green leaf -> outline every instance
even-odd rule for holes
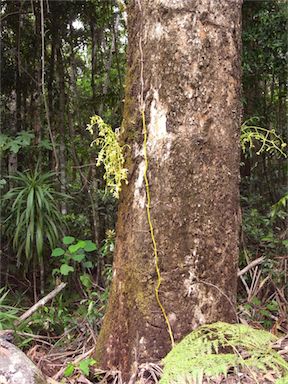
[[[51,256],[56,257],[61,256],[66,252],[61,248],[55,248],[52,253]]]
[[[261,305],[261,300],[260,300],[256,297],[254,297],[251,301],[251,303],[257,306]]]
[[[86,242],[82,240],[81,240],[76,243],[77,244],[70,245],[68,249],[70,253],[74,253],[78,251],[78,250],[82,248],[84,249],[85,245]]]
[[[11,141],[10,146],[9,144],[10,151],[16,154],[19,151],[20,147],[15,141]]]
[[[88,268],[93,268],[93,263],[91,261],[87,261],[83,263],[83,267]]]
[[[73,256],[72,254],[72,259],[77,262],[81,262],[85,257],[85,254],[74,254]]]
[[[262,237],[261,240],[261,241],[272,242],[274,241],[274,238],[271,236],[264,236],[266,237]]]
[[[4,150],[8,149],[7,148],[7,142],[8,144],[11,139],[6,135],[1,133],[0,133],[0,148]]]
[[[91,288],[93,284],[91,279],[90,275],[86,273],[87,274],[84,274],[80,276],[80,280],[83,285],[84,286],[89,289]]]
[[[65,276],[67,276],[69,273],[74,271],[74,268],[70,266],[67,264],[62,264],[60,268],[60,273]]]
[[[89,367],[97,362],[93,359],[89,358],[88,359],[82,360],[79,364],[79,368],[84,375],[87,376],[89,375]]]
[[[68,247],[68,251],[73,254],[73,253],[77,252],[78,248],[79,249],[77,245],[78,244],[73,244],[75,245],[71,245]]]
[[[63,237],[63,240],[62,240],[65,245],[69,245],[73,243],[75,240],[75,238],[71,236],[67,236]]]
[[[288,238],[287,240],[283,240],[282,243],[285,247],[288,247]]]
[[[75,368],[73,364],[72,363],[68,363],[68,364],[64,372],[64,376],[66,377],[70,377],[74,372]]]
[[[90,240],[89,240],[85,242],[85,245],[84,250],[87,252],[92,252],[96,250],[97,248],[95,243],[94,243]]]
[[[22,131],[20,132],[19,132],[15,140],[21,147],[25,147],[30,145],[31,143],[31,141],[35,136],[33,132],[26,131]]]
[[[46,139],[42,139],[44,140],[41,140],[39,144],[37,145],[41,148],[47,149],[48,150],[52,150],[53,148],[52,143]]]
[[[270,311],[276,311],[280,308],[279,307],[277,302],[273,300],[274,301],[272,301],[266,305],[267,309]]]
[[[88,316],[91,315],[95,305],[95,301],[93,300],[91,300],[88,306],[87,314]]]
[[[270,316],[271,318],[271,314],[268,310],[264,309],[260,309],[259,312],[262,316],[265,316],[269,318]]]

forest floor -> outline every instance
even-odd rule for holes
[[[92,356],[95,348],[95,344],[94,335],[87,336],[91,330],[83,325],[82,332],[70,343],[69,347],[55,348],[43,344],[43,340],[33,346],[27,353],[27,354],[42,371],[48,377],[53,378],[50,384],[57,383],[61,379],[61,383],[72,384],[94,384],[98,383],[105,384],[109,383],[114,384],[123,384],[120,371],[106,371],[94,368],[91,365],[89,376],[84,374],[81,370],[79,363]],[[257,373],[257,377],[254,372],[248,368],[244,369],[231,369],[227,376],[221,375],[216,378],[203,378],[198,384],[256,384],[272,384],[276,382],[277,374],[272,369],[264,373]],[[162,373],[162,364],[146,363],[138,366],[137,370],[131,378],[128,384],[156,384],[160,381]],[[275,347],[280,355],[288,362],[288,333],[277,342]],[[184,382],[190,384],[196,384],[191,379]],[[69,364],[72,368],[72,363],[75,370],[69,372]]]
[[[54,343],[56,341],[44,336],[35,336],[33,346],[26,352],[29,357],[42,371],[48,377],[53,378],[52,383],[61,381],[61,383],[70,384],[91,384],[100,383],[123,384],[120,371],[105,371],[97,369],[93,367],[93,355],[97,341],[97,336],[87,321],[83,321],[79,325],[78,329],[74,330],[73,337],[63,334],[62,337],[62,343]],[[278,337],[278,341],[274,346],[278,353],[288,362],[288,302],[276,285],[273,296],[281,309],[277,314],[269,314],[273,317],[269,331]],[[263,384],[271,384],[276,382],[277,374],[272,369],[264,373],[257,373],[257,378],[250,368],[244,369],[231,369],[226,377],[222,375],[212,379],[204,377],[201,382],[197,382],[197,384],[250,384],[254,383]],[[139,383],[140,384],[157,384],[161,378],[162,372],[162,368],[161,363],[155,364],[147,362],[138,366],[137,371],[130,380],[129,384]],[[261,313],[261,308],[258,309],[260,313],[247,313],[244,309],[251,309],[252,304],[246,300],[239,305],[239,319],[241,323],[246,324],[258,329],[263,329],[263,322],[267,321],[264,315],[268,316],[268,310]],[[187,384],[194,384],[194,382],[188,379]],[[271,295],[271,285],[269,288]]]
[[[47,377],[51,378],[50,383],[81,384],[94,384],[98,383],[107,384],[124,384],[119,371],[104,371],[95,368],[93,357],[97,340],[97,333],[95,329],[100,329],[100,323],[92,325],[87,319],[79,319],[78,325],[73,329],[67,329],[61,336],[41,335],[26,335],[34,340],[25,354],[36,364]],[[278,341],[271,345],[281,357],[288,362],[288,308],[287,291],[288,275],[287,270],[288,256],[282,256],[279,260],[275,269],[267,274],[261,264],[251,263],[250,268],[245,267],[239,274],[238,323],[251,326],[256,329],[263,329],[267,330],[277,337]],[[254,384],[270,384],[275,383],[278,377],[276,372],[271,369],[262,373],[257,371],[257,375],[247,366],[243,369],[231,367],[226,377],[222,375],[212,379],[203,377],[197,384]],[[128,384],[156,384],[160,381],[162,374],[161,362],[157,364],[148,362],[138,366]],[[278,274],[284,271],[284,279],[279,280],[275,279]],[[245,352],[237,351],[245,361]],[[196,384],[191,380],[185,380],[186,384]],[[285,384],[285,380],[280,383]]]

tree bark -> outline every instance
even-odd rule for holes
[[[147,174],[149,181],[151,197],[151,218],[157,243],[161,276],[160,299],[167,314],[176,342],[199,325],[219,321],[235,322],[235,309],[237,276],[239,213],[239,187],[240,81],[241,0],[140,0],[130,2],[128,9],[128,71],[126,81],[123,140],[127,145],[127,165],[129,172],[129,184],[123,187],[119,206],[113,278],[108,307],[97,345],[96,357],[102,368],[120,368],[126,381],[134,363],[159,361],[170,349],[171,344],[165,320],[155,298],[155,288],[157,281],[152,243],[146,213],[147,198],[144,177],[145,169],[143,133],[139,101],[143,95],[148,136],[147,149],[149,164]]]
[[[15,35],[15,43],[17,48],[17,52],[15,58],[15,65],[16,69],[15,74],[15,86],[11,93],[10,104],[9,102],[10,118],[10,132],[15,140],[17,134],[21,129],[21,97],[20,74],[19,70],[20,66],[20,14],[21,4],[18,2],[16,0],[12,6],[12,10],[19,13],[15,19],[15,23],[13,23],[13,31]],[[8,174],[13,175],[18,169],[18,153],[10,151],[8,157]],[[12,187],[14,181],[10,180],[8,184]]]
[[[63,58],[61,50],[61,40],[59,39],[57,43],[56,53],[57,55],[57,79],[59,95],[58,112],[57,127],[60,138],[59,153],[59,163],[60,173],[59,171],[60,189],[61,193],[66,194],[66,153],[65,140],[66,132],[65,109],[66,98],[65,91],[65,79]],[[61,202],[61,212],[64,216],[67,214],[67,208],[66,201],[63,199]]]
[[[42,138],[41,110],[41,23],[40,4],[36,3],[34,4],[35,26],[35,30],[34,53],[34,77],[37,83],[34,91],[33,98],[33,104],[34,108],[33,112],[33,128],[35,136],[35,144],[38,145]],[[39,165],[41,166],[41,161]]]
[[[105,102],[107,95],[110,83],[110,74],[112,63],[113,54],[115,53],[115,48],[116,36],[113,32],[112,39],[112,41],[109,50],[105,63],[105,72],[102,89],[102,98],[101,102],[99,106],[99,114],[101,117],[104,109]],[[111,28],[119,29],[119,15],[118,13],[115,17],[115,21],[112,22],[114,23]]]

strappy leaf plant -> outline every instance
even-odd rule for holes
[[[17,307],[10,306],[6,304],[7,294],[8,296],[9,291],[6,291],[4,287],[0,289],[0,330],[12,328],[13,327],[13,323],[17,318],[19,310]]]
[[[3,206],[6,213],[6,219],[4,222],[4,231],[11,242],[17,257],[17,265],[24,267],[24,272],[33,264],[34,270],[40,268],[41,280],[41,290],[43,293],[44,275],[44,268],[43,251],[45,242],[52,249],[54,248],[61,232],[61,215],[57,203],[60,197],[62,200],[64,196],[56,191],[53,184],[54,177],[54,173],[41,173],[37,168],[33,171],[19,172],[9,178],[16,185],[3,196],[2,201]]]

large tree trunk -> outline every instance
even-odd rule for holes
[[[222,320],[230,322],[235,320],[236,280],[238,253],[239,166],[240,100],[240,58],[241,0],[141,0],[130,2],[128,9],[128,30],[129,42],[124,119],[125,140],[129,145],[127,160],[129,171],[129,184],[123,188],[119,206],[113,280],[108,307],[98,342],[97,359],[104,368],[119,368],[127,378],[134,362],[157,361],[170,350],[171,344],[164,317],[155,298],[155,288],[157,281],[152,243],[146,213],[147,198],[144,177],[145,170],[143,134],[139,101],[143,92],[148,136],[147,147],[149,164],[148,173],[151,196],[151,217],[157,244],[162,282],[160,289],[160,299],[167,314],[176,342],[200,324]]]

